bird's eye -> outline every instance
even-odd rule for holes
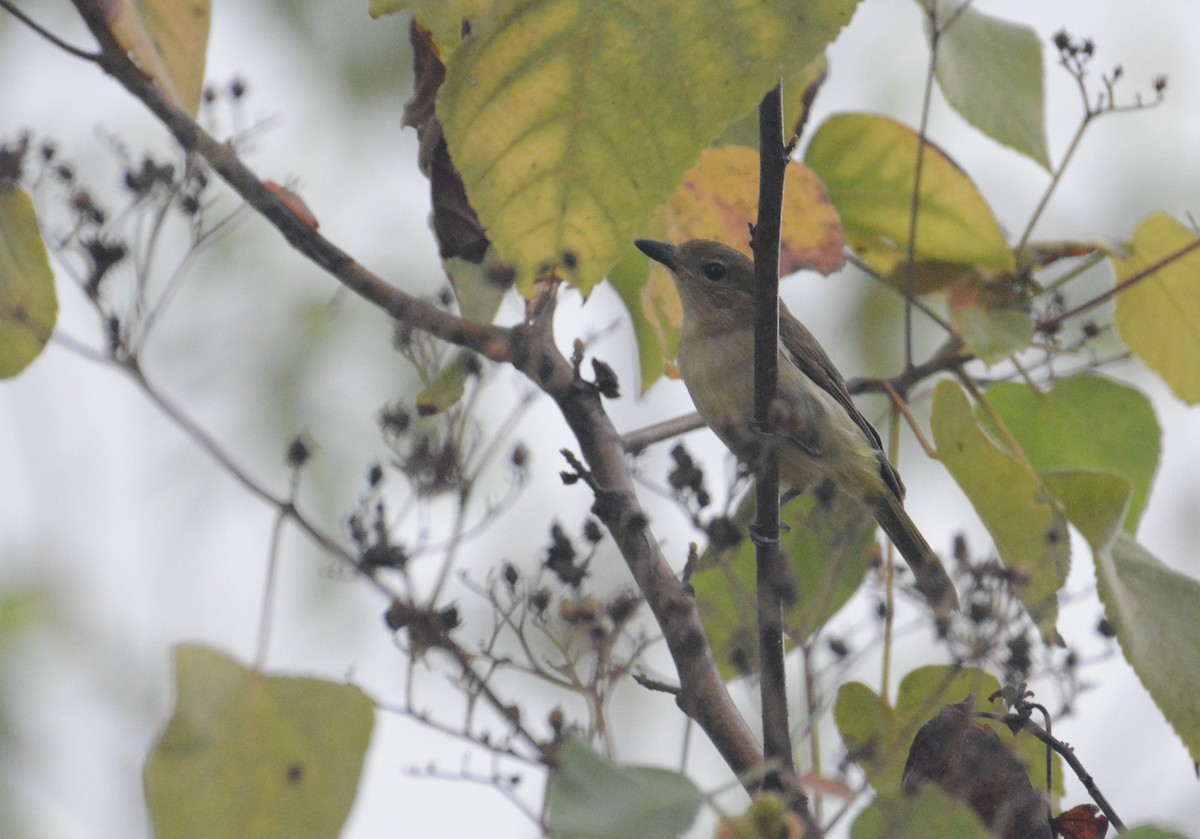
[[[705,264],[702,269],[703,275],[710,280],[717,281],[724,279],[727,273],[727,269],[722,263],[713,261]]]

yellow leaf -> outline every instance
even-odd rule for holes
[[[789,66],[808,64],[848,21],[857,0],[816,0],[798,7],[789,0],[717,0],[705,3],[647,0],[634,4],[618,0],[504,0],[451,55],[438,106],[450,152],[474,208],[504,260],[516,267],[518,286],[528,296],[538,278],[555,271],[587,294],[625,253],[632,239],[645,235],[650,217],[670,196],[684,174],[730,122],[753,110]]]
[[[172,102],[192,116],[198,112],[204,77],[205,56],[210,26],[211,9],[209,0],[111,0],[105,5],[105,19],[118,42],[127,49],[141,69],[151,76]]]
[[[175,652],[176,708],[144,768],[146,795],[157,839],[336,839],[356,795],[363,762],[373,726],[373,704],[358,688],[311,678],[264,676],[213,650],[199,645],[181,645]]]
[[[723,241],[752,257],[749,245],[749,226],[756,221],[759,179],[759,151],[754,148],[731,145],[706,150],[697,165],[686,174],[681,185],[667,205],[666,217],[668,240],[678,242],[699,238]],[[811,169],[799,163],[791,163],[785,173],[785,181],[780,262],[780,274],[789,274],[806,267],[827,275],[844,265],[844,238],[837,212],[829,201],[824,185]]]
[[[441,60],[445,61],[463,39],[464,23],[470,23],[485,17],[496,4],[495,0],[369,0],[369,13],[372,18],[377,18],[409,9],[418,23],[433,34]]]
[[[840,114],[829,118],[814,135],[804,159],[823,180],[840,215],[851,247],[875,270],[886,276],[904,264],[908,248],[919,136],[915,131],[893,120],[868,114]],[[927,140],[924,149],[915,249],[916,259],[1011,272],[1016,268],[1014,258],[990,207],[968,176],[942,150]]]
[[[0,379],[17,375],[40,353],[48,341],[56,323],[57,303],[53,277],[31,199],[23,190],[13,187],[6,192],[0,189]]]
[[[1112,258],[1118,284],[1176,255],[1180,255],[1149,275],[1117,293],[1114,323],[1128,348],[1164,380],[1179,399],[1191,405],[1200,403],[1200,239],[1166,214],[1155,214],[1141,224],[1135,233],[1126,258]]]

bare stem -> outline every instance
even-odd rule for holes
[[[764,431],[770,427],[771,407],[777,396],[779,352],[779,323],[778,270],[782,204],[787,155],[783,142],[782,89],[778,84],[764,98],[759,106],[760,168],[758,213],[751,239],[755,268],[754,357],[754,426]],[[794,766],[788,717],[782,617],[782,573],[786,573],[779,547],[780,520],[779,501],[780,480],[778,458],[764,458],[755,471],[756,515],[752,530],[756,545],[756,583],[761,704],[765,757],[768,765],[776,765],[789,773]],[[784,788],[778,772],[768,772],[763,781],[764,788],[778,791]]]
[[[916,297],[916,243],[926,142],[933,87],[937,66],[939,42],[943,31],[938,22],[935,2],[926,5],[930,35],[930,55],[923,96],[921,114],[918,132],[918,145],[914,171],[914,182],[911,204],[906,260],[905,317],[904,321],[905,339],[905,369],[913,365],[913,301]]]
[[[978,716],[1000,721],[1011,727],[1016,725],[1035,736],[1060,756],[1070,766],[1116,831],[1124,832],[1126,827],[1076,755],[1072,747],[1054,737],[1046,730],[1030,719],[984,711],[977,711]]]
[[[0,0],[0,9],[7,11],[40,36],[55,46],[76,57],[91,62],[98,63],[100,58],[99,54],[91,53],[65,42],[39,24],[8,0]]]
[[[1106,291],[1063,313],[1048,319],[1038,326],[1038,331],[1045,334],[1053,334],[1061,325],[1063,321],[1087,311],[1099,305],[1132,286],[1144,280],[1200,248],[1200,237],[1188,244],[1132,275]]]

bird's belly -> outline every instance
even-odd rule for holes
[[[781,482],[787,487],[802,490],[829,478],[856,497],[882,484],[879,462],[873,445],[836,400],[799,371],[788,359],[780,357],[779,403],[784,406],[789,428],[781,428],[774,438],[754,434],[747,425],[754,407],[753,366],[740,344],[735,348],[724,341],[715,341],[706,351],[696,352],[694,346],[680,352],[680,370],[698,412],[717,435],[742,461],[752,464],[771,451],[779,458]],[[688,358],[705,358],[705,365],[686,364]]]

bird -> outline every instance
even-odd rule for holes
[[[634,243],[642,252],[671,271],[682,303],[683,321],[675,363],[701,417],[731,451],[750,466],[768,452],[779,458],[780,483],[796,493],[833,481],[837,488],[865,503],[911,569],[917,589],[937,612],[947,612],[959,606],[954,586],[946,570],[903,507],[904,485],[884,452],[878,432],[854,405],[841,375],[814,336],[780,302],[777,394],[769,424],[775,436],[766,438],[750,429],[754,400],[754,265],[742,252],[717,241],[695,239],[678,245],[640,238]]]

